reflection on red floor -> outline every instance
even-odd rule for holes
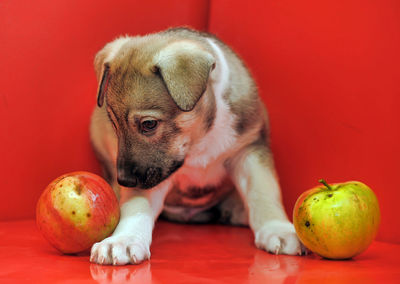
[[[400,245],[376,242],[364,253],[352,260],[344,261],[334,261],[324,260],[317,256],[276,256],[256,249],[252,242],[252,233],[248,228],[210,225],[185,225],[162,222],[157,223],[153,241],[151,261],[135,266],[131,265],[118,267],[104,266],[89,263],[89,255],[71,256],[61,255],[46,242],[36,229],[34,221],[0,222],[0,283],[122,283],[126,282],[137,283],[303,283],[400,283]]]

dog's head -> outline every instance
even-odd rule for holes
[[[197,43],[186,40],[174,40],[170,38],[155,35],[146,37],[120,38],[105,46],[96,56],[95,67],[99,83],[98,92],[98,106],[105,108],[118,138],[117,173],[118,183],[123,186],[147,189],[155,186],[175,172],[183,163],[191,144],[203,135],[213,113],[207,110],[207,96],[203,95],[207,89],[209,74],[215,65],[214,57]]]

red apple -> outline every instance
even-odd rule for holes
[[[92,173],[80,171],[63,175],[51,182],[46,188],[39,199],[36,210],[36,219],[38,228],[46,239],[56,248],[63,253],[71,254],[85,251],[91,248],[94,243],[102,240],[111,234],[119,222],[120,212],[118,201],[110,185],[102,178]]]

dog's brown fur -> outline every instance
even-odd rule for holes
[[[104,47],[96,56],[95,67],[99,83],[98,96],[98,106],[92,116],[91,133],[92,141],[111,183],[119,196],[120,184],[124,187],[123,191],[131,193],[122,202],[123,216],[135,217],[134,212],[146,212],[156,218],[163,211],[167,218],[177,221],[205,222],[215,218],[215,211],[219,221],[233,224],[250,225],[255,233],[257,246],[273,252],[275,243],[292,255],[299,246],[293,227],[288,221],[281,202],[279,187],[269,146],[269,129],[267,112],[258,95],[258,90],[247,68],[233,51],[214,36],[187,29],[177,28],[151,35],[118,39]],[[286,234],[288,245],[269,239],[273,234],[270,228],[276,228]],[[97,246],[91,256],[97,262],[104,263],[108,261],[98,258]],[[149,131],[145,126],[149,121],[157,126]],[[125,223],[117,228],[116,239],[120,231],[126,230]],[[138,189],[151,189],[146,194]]]

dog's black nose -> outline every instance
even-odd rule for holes
[[[135,187],[137,184],[137,179],[136,177],[122,178],[118,176],[117,179],[118,183],[123,186],[128,187]]]
[[[135,167],[133,163],[121,162],[118,163],[117,174],[117,180],[119,185],[126,187],[133,187],[137,186],[138,182],[138,180],[135,174]]]
[[[162,169],[158,167],[145,167],[141,168],[134,162],[126,160],[117,160],[117,180],[119,185],[126,187],[134,187],[142,189],[148,189],[153,187],[157,185],[162,179]]]
[[[135,176],[127,177],[122,177],[118,176],[117,179],[118,183],[122,186],[127,187],[133,187],[137,186],[137,178]]]

